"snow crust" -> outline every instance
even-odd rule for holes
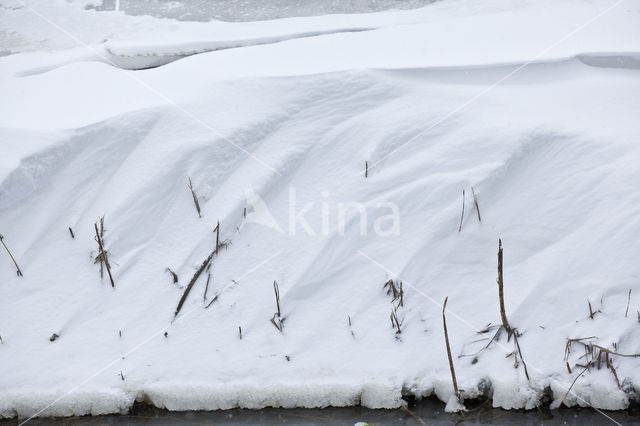
[[[556,403],[623,410],[637,394],[640,381],[640,358],[612,357],[621,387],[607,368],[587,371],[564,397],[579,371],[580,347],[565,357],[567,339],[594,336],[598,345],[626,354],[640,353],[639,299],[640,161],[639,5],[627,1],[547,52],[545,48],[613,3],[605,1],[512,2],[441,2],[419,10],[357,16],[290,19],[289,24],[253,23],[228,39],[256,40],[276,28],[284,38],[313,22],[333,33],[193,55],[144,72],[122,70],[100,56],[110,47],[133,58],[189,54],[220,39],[202,37],[201,24],[111,15],[114,27],[123,29],[105,45],[94,32],[91,47],[52,52],[62,42],[45,37],[40,50],[0,58],[0,230],[25,275],[17,278],[11,258],[0,252],[0,417],[61,416],[126,412],[136,399],[172,410],[333,406],[400,407],[402,394],[435,395],[456,410],[442,329],[441,302],[449,296],[447,324],[462,400],[489,395],[497,408],[534,408],[549,390]],[[492,334],[477,332],[500,321],[496,282],[497,238],[504,242],[506,308],[510,323],[523,334],[518,338],[531,380],[526,379],[522,362],[514,368],[513,343],[504,335],[482,352]],[[190,278],[215,245],[216,222],[231,244],[214,259],[205,303],[205,276],[198,280],[177,319],[173,314]],[[93,225],[104,214],[116,288],[99,278]],[[388,321],[392,306],[382,284],[399,276],[405,288],[402,334],[397,335]],[[383,201],[400,207],[399,234],[387,236],[374,232],[374,220],[388,213]],[[365,205],[369,220],[362,236],[358,214],[350,212],[343,236],[336,222],[339,203]],[[313,202],[306,219],[316,235],[309,235],[298,221],[290,228],[293,189],[296,212]],[[285,324],[282,334],[270,321],[276,309],[272,281],[278,281]],[[266,226],[249,194],[257,194],[278,227]],[[31,28],[26,10],[2,11],[13,16],[9,25]],[[157,44],[172,26],[187,28],[176,44]],[[131,19],[159,33],[150,38],[122,23]],[[203,215],[199,218],[186,182],[191,177]],[[483,222],[476,220],[470,187],[477,193]],[[462,231],[458,232],[464,188],[467,199]],[[322,232],[324,205],[329,213],[327,232]],[[174,285],[166,267],[176,272],[180,281]],[[69,24],[90,32],[83,21]],[[364,160],[372,166],[364,179]],[[356,27],[376,30],[341,32]],[[589,317],[588,300],[596,313]]]

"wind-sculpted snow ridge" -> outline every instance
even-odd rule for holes
[[[442,303],[447,296],[447,330],[461,401],[487,396],[497,408],[533,408],[551,397],[552,403],[622,410],[636,399],[640,388],[640,281],[640,167],[639,129],[640,77],[633,41],[617,44],[621,24],[600,38],[579,38],[520,70],[511,51],[480,60],[469,51],[410,59],[418,45],[389,38],[386,48],[379,44],[381,30],[315,37],[196,55],[160,68],[131,72],[93,61],[76,61],[37,75],[15,76],[37,63],[30,54],[0,59],[12,69],[0,76],[0,232],[8,250],[0,246],[0,417],[61,416],[126,412],[136,400],[173,410],[361,405],[374,408],[401,407],[403,395],[435,395],[453,410],[457,405],[444,339]],[[501,321],[498,278],[498,240],[502,239],[505,316],[518,335],[495,334]],[[385,52],[372,60],[356,48],[368,45]],[[198,269],[201,273],[175,316],[188,284]],[[105,229],[99,249],[95,233],[102,217]],[[100,266],[107,255],[115,286]],[[400,45],[407,49],[396,56],[384,56]],[[504,15],[509,24],[522,12]],[[339,40],[344,57],[334,49]]]
[[[134,70],[150,68],[160,66],[191,55],[227,49],[277,43],[290,40],[334,34],[366,31],[370,31],[375,28],[361,27],[348,28],[322,30],[251,38],[200,40],[181,42],[159,42],[155,41],[141,42],[108,42],[105,46],[108,60],[121,68]]]

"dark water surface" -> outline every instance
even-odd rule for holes
[[[444,404],[434,398],[427,398],[414,404],[408,409],[384,410],[373,410],[360,407],[329,408],[321,409],[292,409],[270,408],[259,410],[237,409],[222,411],[171,412],[147,406],[137,406],[132,410],[136,414],[48,419],[35,419],[27,423],[31,425],[77,425],[81,424],[96,425],[192,425],[219,424],[240,425],[253,424],[319,425],[323,424],[342,425],[353,425],[358,422],[365,422],[374,425],[448,425],[452,424],[471,425],[487,424],[496,425],[604,425],[612,424],[640,425],[640,407],[634,406],[625,411],[613,411],[599,412],[593,409],[579,408],[566,408],[550,411],[547,407],[529,411],[493,409],[490,401],[467,403],[468,412],[458,414],[449,414],[444,412]],[[16,418],[12,420],[0,420],[2,426],[20,424]]]

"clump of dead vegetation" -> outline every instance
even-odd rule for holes
[[[399,318],[398,313],[399,308],[404,307],[404,293],[402,281],[395,281],[390,279],[383,285],[383,289],[386,289],[386,294],[392,298],[391,301],[392,307],[390,317],[391,325],[396,331],[396,337],[399,338],[399,336],[402,332],[402,326],[405,318]]]
[[[562,404],[579,378],[586,372],[595,369],[607,368],[610,371],[618,387],[622,390],[622,384],[620,381],[614,362],[615,357],[632,358],[639,358],[640,354],[624,354],[617,351],[617,343],[612,344],[613,349],[604,347],[596,343],[600,339],[596,336],[588,336],[590,337],[572,338],[568,338],[565,347],[565,359],[567,370],[571,375],[572,369],[570,365],[569,359],[575,349],[583,354],[575,360],[573,367],[582,369],[575,378],[562,399],[558,405]]]
[[[99,227],[98,222],[94,223],[95,236],[94,238],[98,245],[98,252],[94,260],[94,264],[100,264],[100,276],[102,280],[103,278],[105,268],[107,272],[112,286],[115,287],[113,277],[111,271],[111,267],[109,261],[110,253],[106,250],[105,245],[104,235],[106,231],[104,225],[104,216],[99,219]]]

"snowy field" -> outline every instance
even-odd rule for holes
[[[640,3],[636,0],[443,0],[416,9],[302,17],[250,22],[194,22],[97,10],[89,1],[0,0],[0,129],[0,234],[16,261],[0,246],[0,417],[63,416],[127,412],[136,399],[170,410],[363,405],[372,408],[400,407],[403,395],[436,395],[451,410],[461,409],[465,399],[490,397],[495,408],[533,408],[550,396],[554,404],[620,410],[639,399],[640,387],[640,219]],[[498,238],[502,238],[505,315],[513,335],[501,331],[498,279]],[[443,330],[442,304],[447,296],[447,330],[460,397],[454,392]]]

